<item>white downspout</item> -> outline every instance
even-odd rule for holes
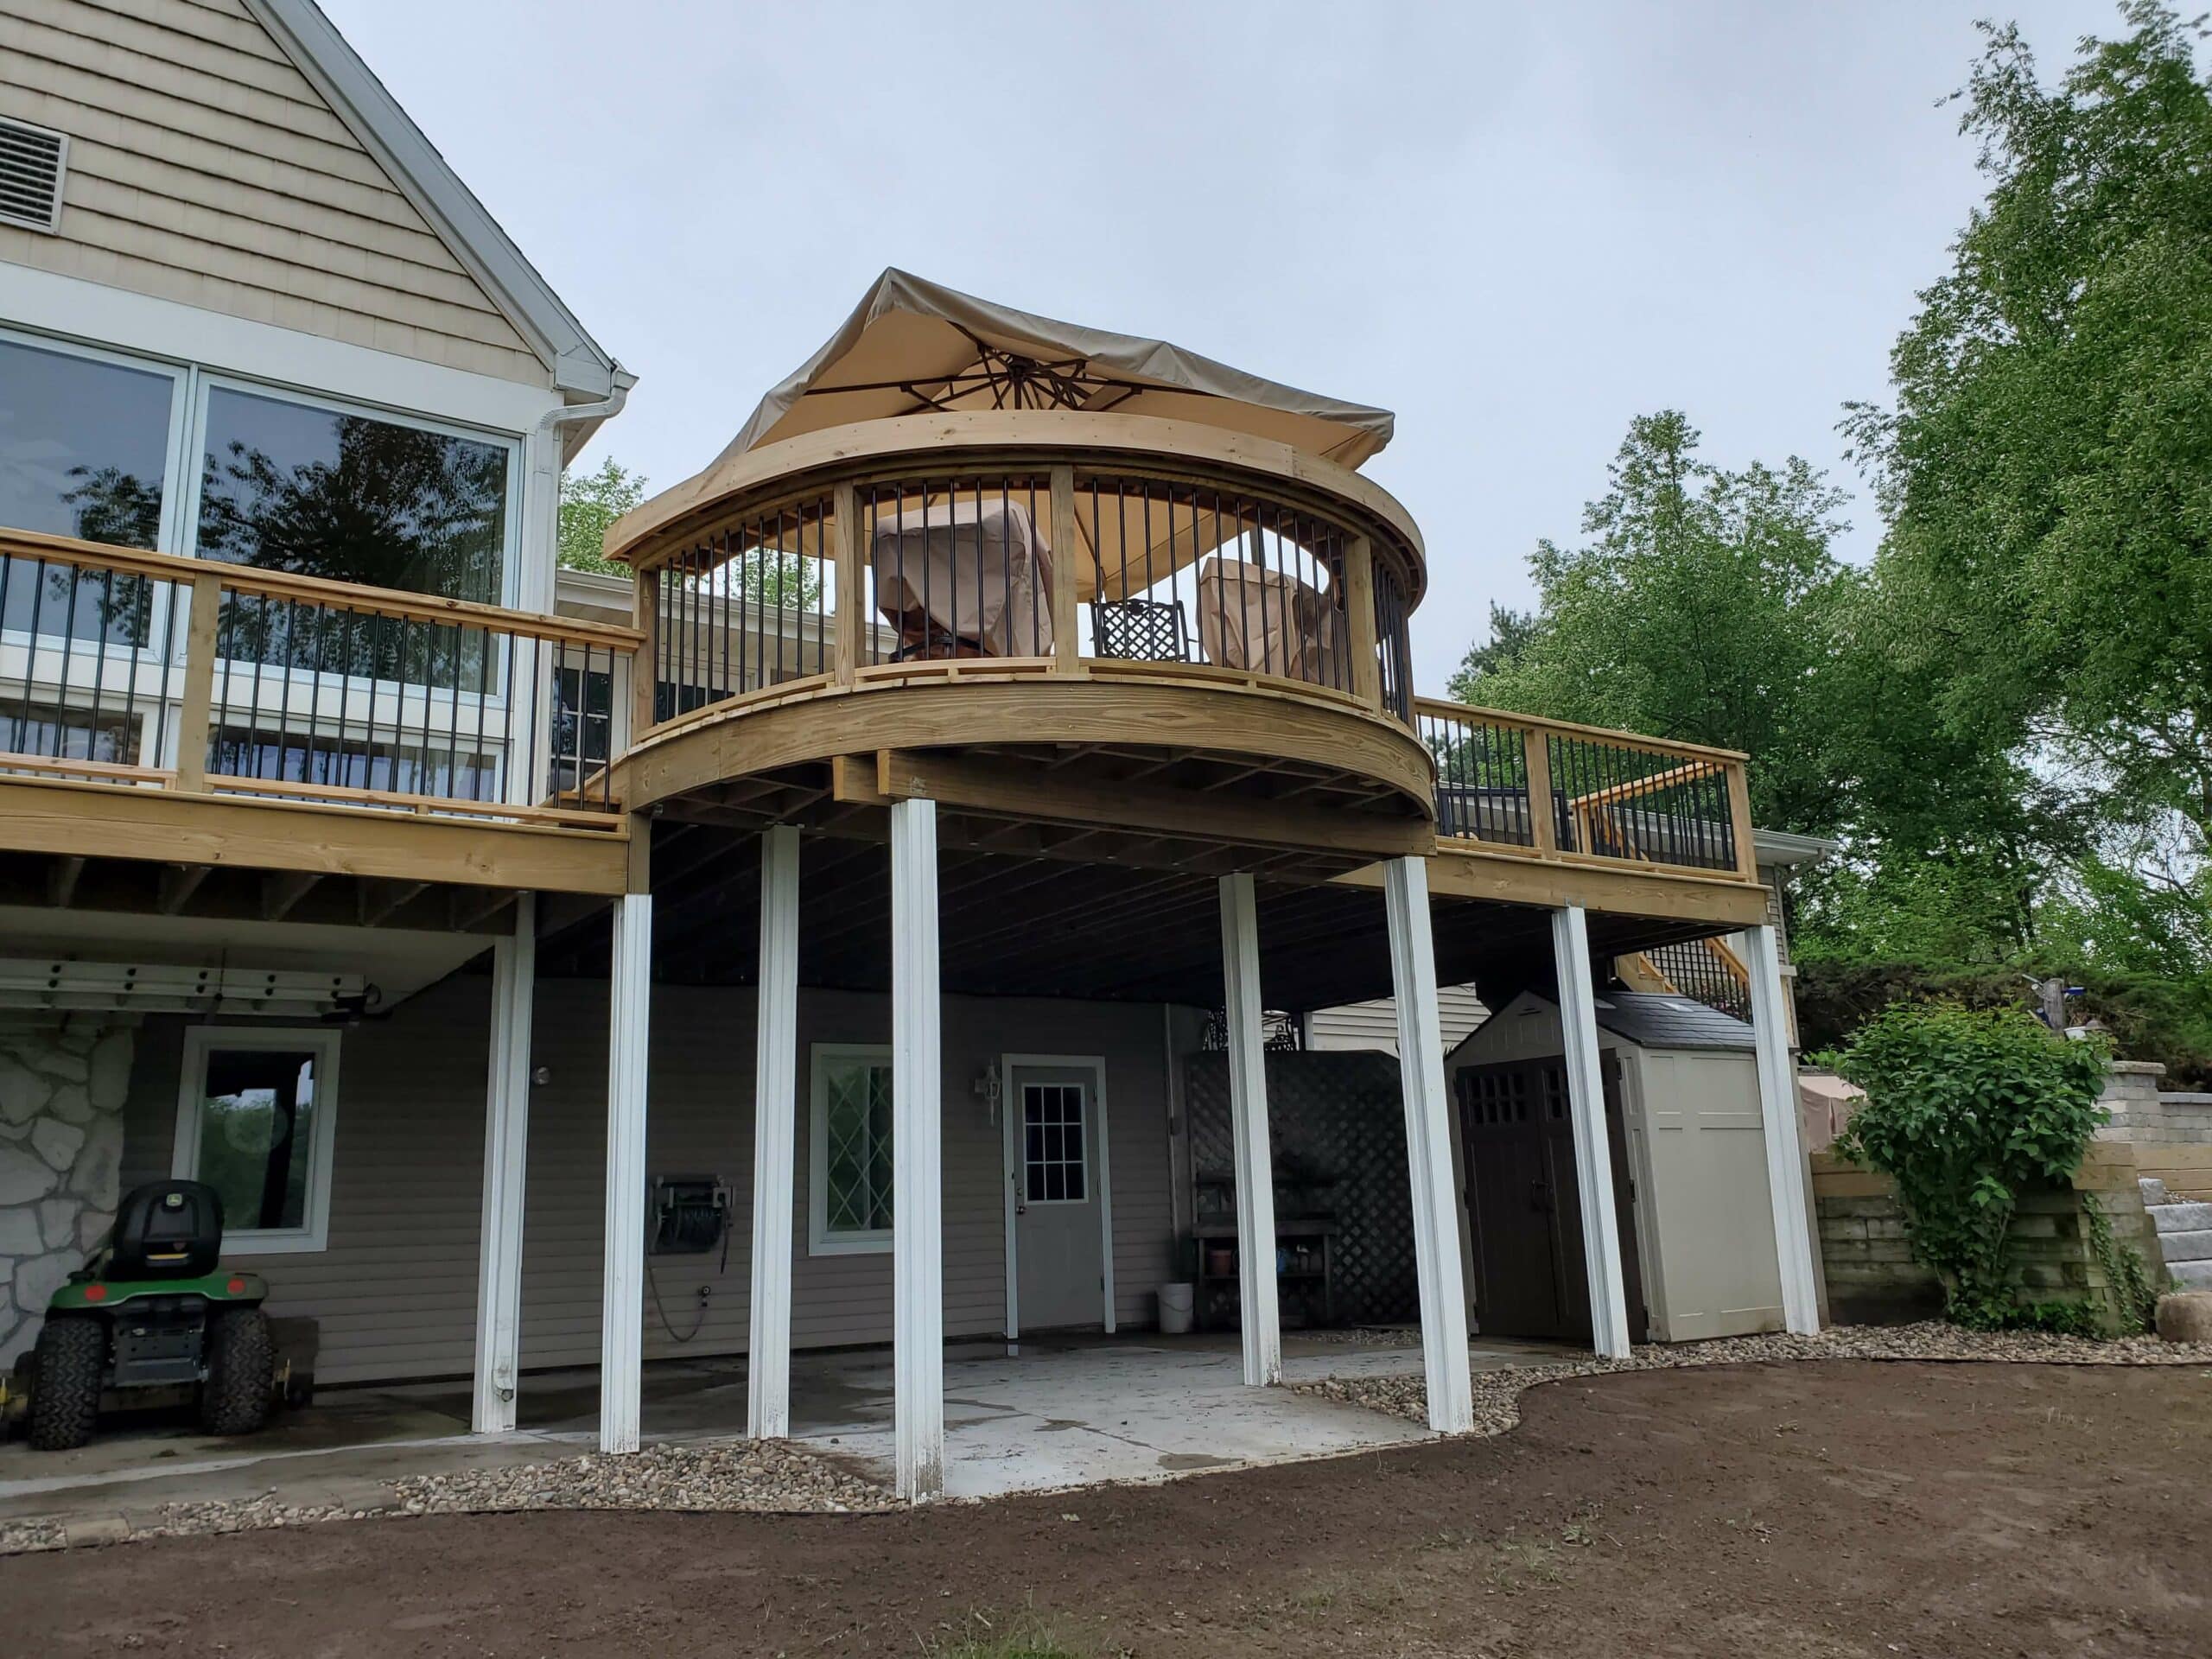
[[[554,611],[561,459],[560,429],[584,421],[611,418],[625,407],[629,385],[619,368],[613,389],[605,399],[553,408],[542,416],[525,440],[520,567],[513,603],[519,611],[545,614]],[[549,653],[533,642],[526,672],[537,687],[536,709],[514,709],[512,742],[531,732],[545,733],[551,713],[551,662],[537,660]],[[547,745],[540,742],[528,766],[510,767],[511,788],[519,788],[521,804],[543,800],[549,779]],[[618,707],[626,706],[618,684]]]

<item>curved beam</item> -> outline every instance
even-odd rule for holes
[[[1294,760],[1338,770],[1389,787],[1425,819],[1432,814],[1433,762],[1423,746],[1402,727],[1351,705],[1249,684],[1155,683],[1122,674],[1100,678],[1041,673],[976,683],[823,684],[763,709],[743,703],[656,731],[617,762],[616,791],[633,811],[745,775],[868,751],[1033,744],[1107,744]]]

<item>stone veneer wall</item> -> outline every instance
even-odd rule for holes
[[[2008,1236],[2006,1254],[2018,1275],[2020,1301],[2081,1301],[2098,1307],[2108,1328],[2117,1327],[2118,1301],[2093,1244],[2080,1202],[2084,1192],[2093,1193],[2107,1215],[2115,1243],[2139,1255],[2155,1287],[2163,1278],[2162,1259],[2139,1192],[2134,1149],[2123,1142],[2093,1141],[2070,1188],[2022,1193]],[[1877,1325],[1940,1316],[1944,1299],[1936,1275],[1912,1258],[1904,1215],[1887,1177],[1858,1169],[1831,1153],[1811,1155],[1820,1247],[1831,1316],[1836,1322]]]
[[[114,1220],[124,1139],[123,1109],[128,1088],[135,1036],[132,1023],[115,1015],[0,1014],[0,1369],[9,1365],[34,1343],[48,1299]]]

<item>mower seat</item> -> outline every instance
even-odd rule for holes
[[[93,1262],[95,1277],[133,1281],[196,1278],[215,1271],[220,1253],[224,1226],[221,1200],[214,1187],[194,1180],[173,1179],[146,1183],[132,1189],[122,1200],[105,1249]]]

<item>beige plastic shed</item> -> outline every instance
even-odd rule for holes
[[[1748,1024],[1681,995],[1606,992],[1596,1002],[1631,1333],[1640,1340],[1679,1341],[1783,1330],[1783,1320],[1752,1033]],[[1446,1055],[1466,1274],[1476,1319],[1483,1334],[1588,1340],[1589,1313],[1559,1011],[1548,999],[1524,991]]]

